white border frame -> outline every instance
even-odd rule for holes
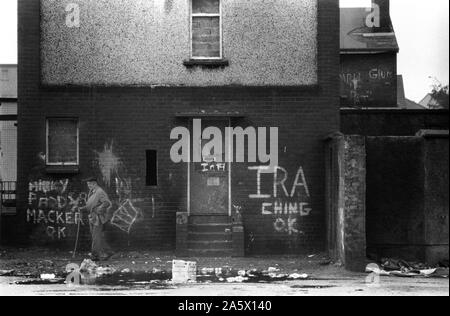
[[[80,156],[80,152],[79,150],[80,146],[79,141],[80,143],[80,133],[79,126],[80,128],[79,118],[71,117],[47,117],[46,120],[46,165],[49,166],[79,166]],[[49,121],[52,120],[72,120],[77,122],[77,162],[75,163],[62,163],[64,162],[56,163],[50,163],[49,160]]]
[[[195,60],[223,60],[223,37],[222,16],[222,4],[223,0],[219,0],[219,14],[213,13],[212,14],[208,13],[193,13],[193,4],[191,0],[189,2],[190,7],[189,9],[190,33],[190,59]],[[211,57],[193,56],[193,33],[192,26],[194,17],[219,17],[219,33],[220,38],[219,42],[220,46],[220,57]]]

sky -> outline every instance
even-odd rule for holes
[[[417,102],[421,100],[430,90],[431,85],[436,79],[444,85],[449,84],[449,0],[391,0],[391,15],[400,48],[398,59],[398,74],[404,75],[405,88],[407,97]],[[0,64],[17,63],[17,0],[0,0]],[[370,0],[340,0],[343,7],[370,6]]]

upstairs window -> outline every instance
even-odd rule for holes
[[[47,165],[52,166],[77,166],[79,163],[79,130],[78,119],[68,118],[52,118],[47,120],[47,153],[46,155]]]
[[[221,4],[220,0],[191,0],[192,7],[191,10],[191,59],[203,59],[207,60],[222,59],[222,32],[221,9]]]

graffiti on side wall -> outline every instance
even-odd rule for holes
[[[87,223],[87,219],[83,219],[83,215],[81,210],[86,204],[88,194],[83,192],[77,193],[68,191],[69,179],[52,181],[41,180],[30,182],[29,185],[27,217],[27,222],[37,225],[44,225],[47,236],[53,240],[61,240],[66,238],[68,233],[67,231],[69,226],[77,226],[79,223],[82,227]]]
[[[303,167],[299,167],[294,177],[290,179],[289,174],[285,168],[281,167],[276,167],[272,174],[267,175],[268,168],[263,166],[249,167],[249,170],[256,172],[256,193],[249,195],[250,200],[261,200],[261,213],[265,216],[271,216],[274,218],[273,227],[276,233],[286,233],[289,235],[297,235],[302,233],[299,229],[299,218],[309,216],[312,211],[309,203],[310,195],[310,191],[306,179]],[[264,181],[270,181],[271,192],[263,192],[263,187],[269,187]]]
[[[362,105],[374,101],[375,90],[379,87],[386,87],[386,85],[391,85],[391,82],[394,78],[394,71],[386,69],[382,67],[376,67],[364,72],[359,71],[353,72],[346,71],[341,72],[340,77],[342,85],[341,86],[341,94],[347,96],[353,105]]]
[[[114,214],[111,220],[111,224],[123,231],[129,234],[134,224],[140,216],[140,212],[134,206],[130,200],[127,200],[121,204]]]
[[[85,209],[86,203],[88,199],[88,193],[84,192],[75,193],[69,190],[70,183],[68,179],[62,180],[43,180],[33,181],[29,183],[27,218],[27,222],[36,225],[45,225],[45,229],[46,233],[51,240],[62,240],[68,237],[68,226],[85,226],[89,223]],[[112,217],[111,224],[121,230],[129,234],[134,224],[143,217],[140,209],[134,206],[134,201],[131,197],[130,180],[127,185],[123,183],[117,186],[119,194],[117,199],[112,199],[113,204],[117,208]]]

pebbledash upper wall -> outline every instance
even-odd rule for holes
[[[222,0],[222,11],[223,57],[229,61],[229,66],[216,69],[186,68],[182,62],[190,58],[190,0],[41,0],[41,81],[42,85],[59,86],[73,85],[88,86],[284,86],[308,86],[318,84],[317,48],[318,0]],[[69,28],[66,24],[66,9],[69,4],[77,4],[80,10],[80,27]]]

